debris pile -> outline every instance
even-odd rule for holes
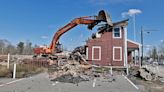
[[[136,69],[132,69],[131,73],[130,73],[132,76],[141,78],[147,81],[155,81],[161,79],[159,78],[164,78],[164,75],[163,74],[159,72],[159,70],[158,66],[144,66],[144,67]]]
[[[63,75],[59,77],[57,77],[57,78],[52,80],[52,81],[56,81],[68,83],[72,83],[76,84],[83,81],[89,81],[89,79],[87,78],[83,78],[80,76],[74,76],[70,74],[66,74],[68,75]]]
[[[134,67],[130,69],[130,75],[127,77],[134,82],[133,83],[137,84],[138,87],[139,85],[139,89],[143,92],[163,92],[164,88],[163,85],[163,81],[164,77],[163,75],[164,73],[162,72],[164,68],[163,66],[146,65],[145,65],[143,66],[141,67],[143,68],[140,68]]]
[[[162,78],[164,78],[164,75],[161,70],[163,70],[161,69],[163,68],[159,69],[160,68],[157,64],[157,67],[156,65],[154,66],[155,65],[151,66],[150,65],[148,66],[148,65],[143,68],[139,70],[140,74],[140,76],[146,80],[150,81],[151,80],[158,80]]]
[[[51,76],[49,76],[52,81],[56,81],[70,83],[78,83],[82,81],[88,81],[89,79],[89,77],[87,75],[91,74],[91,65],[87,64],[80,64],[79,62],[72,60],[68,60],[64,65],[58,66],[53,66],[49,67],[49,75]]]
[[[159,76],[155,73],[154,73],[146,68],[143,68],[139,69],[140,78],[141,77],[147,81],[156,80],[157,80]]]

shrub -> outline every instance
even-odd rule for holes
[[[6,68],[8,67],[0,65],[0,77],[11,77],[11,71],[8,69]]]

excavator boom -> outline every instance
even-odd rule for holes
[[[57,31],[54,36],[49,48],[50,48],[52,52],[50,53],[56,53],[55,50],[56,52],[56,47],[55,47],[58,42],[59,39],[61,35],[63,35],[65,33],[79,24],[87,24],[98,23],[94,20],[84,19],[82,16],[81,18],[77,18],[75,19],[71,22],[66,25]]]
[[[34,51],[35,54],[53,54],[57,52],[57,44],[60,37],[62,35],[71,29],[80,24],[83,24],[88,25],[88,29],[90,29],[90,30],[96,25],[100,22],[103,21],[107,21],[105,20],[104,19],[104,15],[103,18],[101,13],[104,11],[100,12],[99,11],[99,16],[88,16],[77,18],[76,18],[72,21],[63,27],[58,30],[55,34],[53,38],[49,47],[35,48]]]

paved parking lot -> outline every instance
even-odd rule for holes
[[[49,80],[47,74],[45,73],[41,74],[40,74],[33,77],[29,78],[22,79],[17,81],[18,80],[11,80],[9,84],[9,82],[10,81],[6,81],[7,84],[6,85],[4,80],[3,84],[2,81],[4,79],[0,79],[1,83],[0,90],[0,92],[139,92],[139,90],[138,90],[124,78],[125,77],[120,75],[114,76],[116,80],[112,82],[106,79],[98,78],[91,81],[83,82],[79,83],[78,85],[74,84],[66,83],[53,82]]]

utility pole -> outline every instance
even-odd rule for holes
[[[135,13],[133,16],[133,25],[134,37],[134,41],[136,41],[136,25],[135,21],[136,23],[135,17]]]
[[[7,69],[9,69],[10,63],[10,54],[8,52],[7,64]]]
[[[142,48],[141,57],[141,65],[142,67],[143,59],[143,27],[141,25],[141,43],[142,47],[141,50]]]
[[[151,31],[159,31],[157,30],[144,30],[142,26],[141,27],[141,42],[142,46],[141,50],[142,48],[141,57],[141,67],[143,64],[143,58],[144,56],[143,57],[144,49],[144,42],[143,33],[145,32],[149,34]]]

